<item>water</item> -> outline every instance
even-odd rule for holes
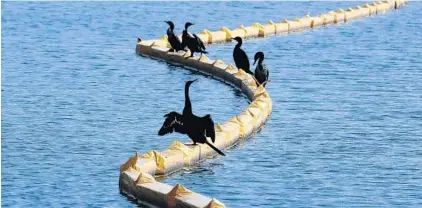
[[[163,150],[175,139],[188,141],[182,134],[160,137],[156,134],[163,121],[162,115],[173,110],[182,111],[184,82],[190,79],[201,78],[192,87],[193,110],[200,115],[210,113],[217,122],[228,120],[247,106],[248,102],[238,91],[217,81],[167,63],[137,56],[135,52],[136,38],[150,39],[162,36],[167,27],[163,20],[173,20],[179,33],[185,20],[195,22],[191,30],[197,32],[205,28],[215,30],[223,26],[231,28],[256,22],[275,21],[311,13],[315,14],[355,5],[359,2],[168,2],[164,3],[128,2],[2,2],[2,206],[7,207],[136,207],[118,192],[119,166],[137,151]],[[230,207],[422,207],[422,61],[422,24],[420,20],[422,6],[421,2],[412,2],[409,6],[373,18],[369,18],[342,25],[322,28],[307,32],[250,41],[243,44],[250,58],[259,50],[264,51],[272,80],[267,86],[273,101],[273,114],[263,130],[243,145],[229,151],[226,157],[208,161],[196,168],[174,175],[164,182],[172,184],[181,183],[192,190],[220,200]],[[210,58],[219,58],[232,63],[231,55],[234,44],[220,44],[209,47]]]

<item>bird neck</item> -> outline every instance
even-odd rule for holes
[[[172,24],[170,27],[171,32],[172,31],[174,30],[174,26]]]
[[[262,57],[261,56],[258,60],[258,64],[261,65],[262,65],[264,58]]]
[[[192,114],[192,107],[189,95],[189,89],[190,85],[186,84],[185,89],[185,106],[183,114],[190,113],[188,114]]]
[[[242,44],[241,40],[240,42],[237,43],[235,47],[240,48]]]

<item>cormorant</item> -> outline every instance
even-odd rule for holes
[[[182,44],[179,38],[174,32],[174,27],[175,27],[172,21],[165,21],[169,26],[169,28],[167,30],[168,41],[170,44],[174,52],[175,50],[176,52],[185,49],[182,46]]]
[[[189,26],[194,25],[193,23],[187,22],[185,25],[185,30],[183,30],[182,39],[182,48],[188,47],[191,52],[191,56],[189,57],[193,57],[193,54],[196,52],[200,52],[202,57],[203,52],[204,53],[208,53],[204,50],[206,49],[201,39],[195,34],[192,35],[187,32]]]
[[[237,68],[240,69],[240,68],[246,72],[252,75],[254,74],[252,73],[254,72],[250,71],[250,65],[248,57],[244,50],[243,50],[240,48],[242,44],[242,38],[238,37],[234,37],[236,38],[232,38],[232,39],[237,41],[238,42],[235,47],[233,51],[233,57]]]
[[[258,85],[264,84],[264,88],[267,82],[269,77],[269,73],[268,69],[265,64],[263,64],[264,57],[264,53],[262,52],[257,52],[254,57],[254,66],[258,59],[258,63],[255,70],[255,75],[254,75]]]
[[[165,115],[166,118],[161,128],[157,134],[161,136],[170,133],[174,131],[180,133],[188,135],[190,139],[194,142],[194,146],[197,143],[206,144],[210,146],[214,150],[221,155],[225,156],[225,154],[217,148],[207,141],[207,137],[210,137],[212,142],[215,143],[215,134],[214,123],[210,115],[208,114],[203,117],[199,117],[193,114],[190,100],[189,95],[189,88],[192,83],[196,81],[196,80],[186,82],[185,87],[185,106],[183,110],[183,115],[173,111]]]

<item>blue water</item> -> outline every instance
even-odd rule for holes
[[[149,39],[162,37],[167,27],[163,20],[173,20],[179,33],[185,20],[194,22],[193,33],[205,29],[215,30],[223,26],[231,28],[239,25],[301,16],[309,12],[316,14],[339,8],[347,8],[363,2],[171,2],[56,2],[52,3],[30,2],[2,2],[2,207],[136,207],[118,191],[119,166],[137,151],[163,150],[175,139],[188,141],[182,134],[160,137],[156,134],[163,121],[162,115],[173,110],[182,111],[184,82],[190,79],[201,78],[192,88],[194,111],[200,115],[210,113],[217,122],[228,120],[249,104],[240,92],[220,82],[167,63],[135,55],[136,38]],[[164,182],[172,184],[181,183],[192,190],[220,200],[230,207],[422,207],[422,21],[422,3],[413,1],[409,6],[386,14],[336,26],[320,28],[312,31],[249,41],[243,45],[251,59],[257,50],[264,51],[271,81],[267,86],[273,101],[273,114],[263,130],[249,141],[228,152],[227,156],[211,160],[191,170],[176,174]],[[210,57],[232,63],[232,51],[234,44],[220,44],[209,47]]]

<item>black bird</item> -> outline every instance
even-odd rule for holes
[[[185,25],[185,30],[183,30],[182,39],[182,48],[188,47],[191,52],[191,56],[192,58],[195,52],[200,52],[202,57],[203,52],[204,53],[207,53],[204,44],[200,38],[195,34],[192,35],[187,32],[189,26],[194,25],[193,23],[187,22]]]
[[[264,53],[262,52],[257,52],[254,57],[254,66],[258,59],[258,63],[255,70],[255,75],[254,75],[258,85],[264,84],[264,88],[268,80],[269,76],[269,72],[267,67],[264,63],[263,65],[264,55]]]
[[[166,118],[161,128],[157,134],[161,136],[173,132],[173,131],[184,134],[187,134],[196,146],[196,143],[206,144],[210,146],[214,150],[221,155],[225,156],[225,154],[217,148],[207,141],[207,137],[210,137],[212,142],[215,143],[215,132],[214,123],[210,115],[208,114],[203,117],[199,117],[193,114],[190,100],[189,95],[189,88],[192,83],[196,81],[196,80],[186,82],[185,87],[185,106],[183,111],[183,115],[173,111],[165,115]]]
[[[168,41],[170,44],[174,52],[175,50],[176,52],[185,49],[182,46],[182,44],[178,36],[174,33],[174,29],[175,27],[173,22],[171,21],[165,21],[169,26],[169,28],[167,30]]]
[[[243,38],[237,37],[231,39],[238,41],[236,42],[238,42],[235,47],[233,51],[233,57],[237,68],[240,69],[240,68],[246,72],[252,75],[254,74],[252,73],[254,72],[250,71],[250,65],[248,57],[244,50],[243,50],[240,48],[243,42],[242,39]]]

